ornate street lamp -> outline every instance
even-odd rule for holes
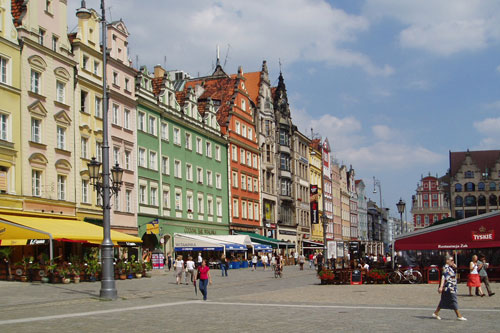
[[[401,197],[399,201],[396,205],[398,210],[398,211],[400,214],[400,223],[401,227],[400,234],[402,234],[403,230],[403,219],[402,217],[405,210],[405,205],[406,205],[404,201],[403,201]],[[407,229],[406,230],[407,232]]]
[[[107,82],[107,56],[108,52],[107,45],[107,25],[105,15],[105,1],[101,0],[102,50],[102,54],[103,70],[102,74],[103,80],[102,88],[103,92],[103,132],[102,155],[102,173],[99,173],[101,165],[94,157],[88,165],[89,171],[92,184],[99,196],[101,196],[103,204],[103,241],[101,244],[101,258],[102,274],[100,294],[100,299],[113,300],[117,300],[117,292],[114,277],[113,249],[114,245],[111,239],[110,233],[111,229],[110,225],[111,197],[119,192],[122,182],[123,169],[121,169],[117,163],[111,170],[112,178],[110,181],[110,172],[108,128],[108,105]],[[90,12],[85,5],[85,1],[81,1],[81,8],[76,11],[79,18],[90,18]]]

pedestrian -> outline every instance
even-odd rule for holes
[[[300,268],[300,270],[303,270],[304,268],[305,260],[305,256],[302,254],[301,254],[298,259],[299,264]]]
[[[203,296],[203,300],[206,301],[207,299],[207,290],[208,284],[212,284],[212,281],[210,273],[210,268],[206,265],[206,260],[202,260],[202,261],[199,267],[198,266],[198,271],[197,275],[199,275],[199,289],[201,292]],[[196,279],[195,282],[196,284]]]
[[[167,259],[168,269],[170,272],[172,265],[172,257],[171,253],[168,253]]]
[[[311,270],[314,264],[314,257],[313,253],[311,253],[308,258],[309,260],[309,266]]]
[[[272,253],[270,252],[267,253],[268,259],[268,264],[270,264],[272,260]]]
[[[176,277],[176,281],[178,285],[180,284],[182,279],[182,275],[184,271],[184,263],[182,255],[179,255],[176,260],[174,264],[174,268]]]
[[[152,255],[150,250],[148,249],[144,249],[143,256],[142,255],[143,262],[150,262],[151,260],[151,255]]]
[[[188,275],[190,276],[190,280],[192,284],[194,280],[194,276],[195,264],[193,260],[192,256],[188,256],[188,260],[186,261],[185,280],[185,284],[188,285],[187,279]]]
[[[322,270],[323,266],[323,256],[322,252],[319,252],[317,256],[316,255],[317,266],[318,272]]]
[[[495,295],[495,293],[491,291],[489,283],[489,281],[487,273],[487,267],[488,269],[490,263],[486,262],[486,258],[484,254],[482,254],[478,257],[481,259],[477,262],[478,266],[479,274],[481,283],[484,283],[489,296],[491,297],[491,296]],[[476,295],[479,296],[479,288],[476,288]]]
[[[201,252],[198,254],[197,263],[197,265],[200,266],[202,261],[203,261],[202,255]]]
[[[261,256],[261,259],[264,269],[265,272],[267,267],[268,262],[268,258],[266,254],[265,254]]]
[[[257,255],[253,255],[252,260],[252,271],[256,270],[257,265],[258,261],[258,259]]]
[[[220,260],[220,265],[222,277],[226,276],[226,277],[228,276],[226,266],[226,259],[225,255],[223,255]]]
[[[275,254],[274,254],[271,259],[271,265],[272,271],[275,271],[276,267],[277,259]]]
[[[293,254],[294,258],[294,264],[297,265],[298,263],[298,261],[299,255],[297,251],[296,250]]]
[[[457,320],[466,321],[467,319],[461,315],[458,309],[457,292],[457,283],[455,270],[456,268],[453,257],[447,256],[446,263],[442,271],[442,275],[438,291],[441,295],[441,299],[439,304],[432,316],[434,318],[441,320],[439,313],[441,309],[450,309],[455,311],[457,318]]]
[[[478,273],[478,259],[477,255],[473,255],[472,260],[469,265],[469,272],[470,270],[468,277],[467,285],[469,288],[469,296],[473,296],[472,293],[472,288],[475,287],[477,288],[481,297],[485,296],[481,288],[481,281]]]

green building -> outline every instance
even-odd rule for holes
[[[155,248],[160,244],[166,253],[173,252],[173,233],[183,233],[205,235],[227,235],[229,230],[227,141],[222,135],[216,117],[216,106],[210,101],[198,106],[195,89],[190,89],[181,93],[175,91],[174,83],[169,74],[160,66],[156,66],[152,75],[143,67],[136,76],[137,120],[138,210],[138,221],[139,237],[143,238],[145,247]]]

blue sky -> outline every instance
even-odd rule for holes
[[[112,20],[122,18],[130,31],[130,49],[132,60],[138,54],[140,63],[150,67],[163,62],[166,55],[168,69],[182,69],[194,75],[211,73],[215,58],[215,45],[220,45],[223,61],[229,46],[226,71],[234,73],[241,64],[245,72],[260,70],[262,60],[267,59],[274,83],[279,71],[278,60],[282,62],[294,121],[304,133],[309,134],[311,127],[330,141],[336,158],[347,165],[352,164],[369,189],[373,187],[372,176],[381,180],[384,205],[396,212],[395,204],[401,196],[411,207],[411,197],[422,174],[444,174],[448,167],[448,152],[470,149],[498,149],[500,136],[500,43],[500,2],[491,0],[412,0],[337,0],[273,0],[165,1],[107,0]],[[76,20],[72,14],[80,2],[75,0],[69,3],[69,29],[75,28]],[[87,7],[99,8],[99,0],[87,0]]]

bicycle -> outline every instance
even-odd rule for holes
[[[391,284],[398,284],[404,282],[402,281],[408,282],[411,284],[421,283],[423,279],[422,275],[419,271],[414,269],[411,267],[403,271],[401,269],[401,265],[398,265],[398,268],[394,271],[389,274],[388,278],[388,282]]]
[[[282,267],[280,265],[276,265],[274,272],[274,277],[277,278],[282,278]]]

